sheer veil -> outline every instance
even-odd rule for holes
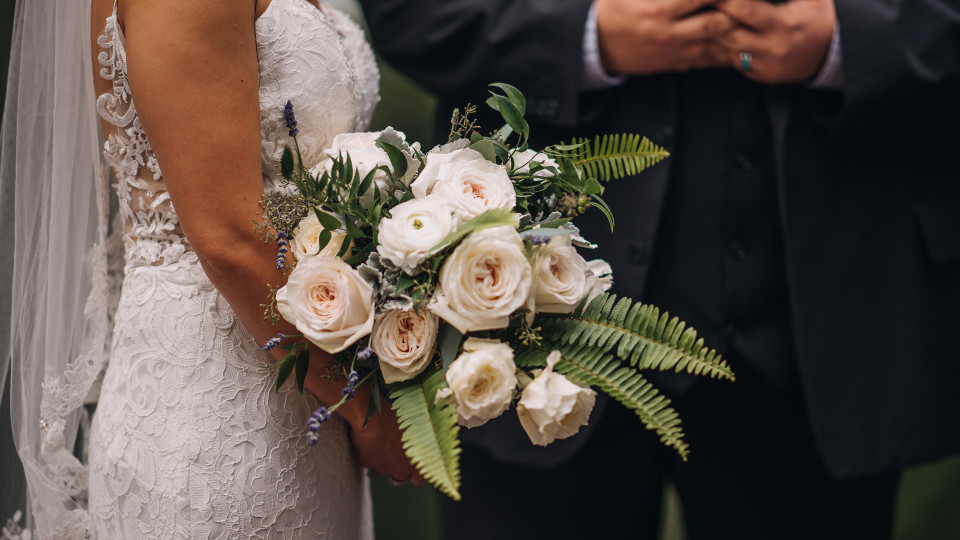
[[[109,201],[108,171],[101,163],[90,45],[90,0],[17,0],[7,93],[2,126],[0,160],[0,239],[5,267],[0,272],[13,276],[0,286],[0,314],[10,309],[10,330],[0,333],[0,372],[5,380],[9,363],[13,431],[28,484],[27,526],[39,538],[92,538],[86,511],[87,472],[83,462],[83,425],[86,420],[85,399],[97,393],[95,381],[105,365],[109,334],[107,256]],[[8,525],[3,536],[29,538],[30,534]]]

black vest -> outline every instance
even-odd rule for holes
[[[742,358],[780,389],[796,383],[796,362],[790,325],[784,248],[777,193],[768,111],[761,87],[730,71],[710,71],[685,74],[677,78],[677,118],[676,141],[671,155],[672,167],[643,301],[654,304],[694,326],[710,345],[731,358],[734,369]],[[693,382],[691,378],[682,378],[664,381],[656,381],[680,392]]]

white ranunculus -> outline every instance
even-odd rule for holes
[[[390,167],[391,163],[388,154],[376,143],[382,132],[358,132],[356,133],[343,133],[335,136],[330,148],[325,149],[324,153],[327,157],[311,170],[311,174],[318,175],[324,171],[329,173],[332,169],[333,159],[339,156],[349,154],[352,164],[359,172],[361,179],[378,167],[385,166]],[[360,198],[360,205],[365,208],[369,207],[373,200],[375,188],[380,190],[380,194],[382,199],[389,195],[388,190],[391,185],[386,172],[379,170],[374,175],[373,185]],[[397,132],[401,137],[405,137],[401,132]]]
[[[430,249],[436,245],[451,232],[455,231],[458,225],[457,219],[452,215],[452,210],[440,196],[428,196],[421,199],[416,198],[400,204],[391,209],[391,217],[380,220],[377,251],[385,258],[410,275],[414,275],[418,266],[427,258]]]
[[[438,398],[452,394],[458,416],[458,422],[465,427],[476,427],[501,414],[508,408],[514,396],[517,384],[516,367],[513,358],[513,350],[509,345],[492,339],[470,338],[464,341],[462,354],[450,364],[445,375],[448,387],[442,394],[438,393]]]
[[[318,251],[320,233],[324,230],[315,213],[311,211],[302,219],[293,232],[293,236],[290,241],[291,252],[299,262],[309,256],[317,255],[336,256],[346,236],[343,230],[332,231],[330,240],[324,248]]]
[[[533,247],[531,253],[531,264],[533,268],[533,281],[531,293],[536,312],[557,313],[571,313],[588,293],[588,265],[572,245],[569,235],[553,235],[548,244]]]
[[[601,294],[608,291],[612,288],[613,280],[613,274],[612,269],[609,263],[601,259],[596,259],[587,262],[588,275],[587,286],[588,292],[587,297],[587,305],[595,298]]]
[[[293,324],[309,340],[325,351],[331,353],[339,352],[371,332],[374,320],[375,308],[372,287],[349,265],[339,258],[328,256],[305,257],[289,275],[288,283],[276,292],[277,309],[285,319]]]
[[[425,167],[410,187],[416,197],[422,198],[433,193],[440,196],[453,208],[460,221],[466,221],[488,210],[497,208],[512,209],[516,204],[516,195],[513,184],[503,167],[487,160],[478,152],[468,147],[445,154],[433,153],[427,154]]]
[[[432,358],[438,330],[438,317],[426,310],[388,310],[377,317],[371,338],[371,347],[378,357],[382,374],[387,384],[412,379],[426,368]]]
[[[545,446],[557,439],[565,439],[577,433],[581,426],[587,425],[590,414],[595,404],[596,394],[592,389],[577,385],[561,374],[553,372],[554,366],[561,358],[559,351],[554,351],[547,357],[547,367],[542,371],[524,388],[517,406],[517,412],[522,426],[535,445]]]
[[[528,298],[531,285],[531,268],[524,253],[520,236],[514,228],[507,226],[499,226],[472,233],[453,251],[441,268],[439,278],[440,289],[429,306],[432,311],[463,333],[474,331],[504,328],[508,326],[510,315],[524,304]]]
[[[539,163],[542,167],[553,167],[559,171],[559,165],[554,159],[544,154],[531,149],[520,152],[513,153],[513,164],[516,173],[528,173],[533,162]],[[542,169],[533,175],[539,178],[549,178],[554,174]]]

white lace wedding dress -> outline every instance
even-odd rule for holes
[[[352,456],[344,422],[325,423],[319,444],[307,446],[305,424],[316,402],[302,397],[288,384],[278,393],[274,391],[275,372],[266,367],[272,362],[242,327],[232,310],[206,277],[179,226],[157,162],[137,116],[127,82],[124,37],[116,19],[116,6],[99,41],[101,75],[113,82],[113,91],[98,98],[99,115],[119,128],[107,138],[104,155],[116,174],[124,236],[125,270],[112,348],[90,437],[89,512],[94,527],[86,535],[103,539],[175,538],[292,538],[361,539],[373,537],[366,477]],[[359,28],[342,14],[325,6],[319,9],[304,0],[274,0],[256,23],[265,190],[277,190],[276,163],[285,144],[291,143],[282,115],[285,101],[292,100],[300,126],[300,144],[307,166],[317,162],[336,133],[365,130],[378,97],[379,77],[373,56]]]

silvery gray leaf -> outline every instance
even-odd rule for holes
[[[569,230],[572,232],[571,243],[575,246],[588,249],[596,249],[597,245],[591,243],[582,237],[580,234],[579,228],[570,221],[560,226],[561,229]]]

